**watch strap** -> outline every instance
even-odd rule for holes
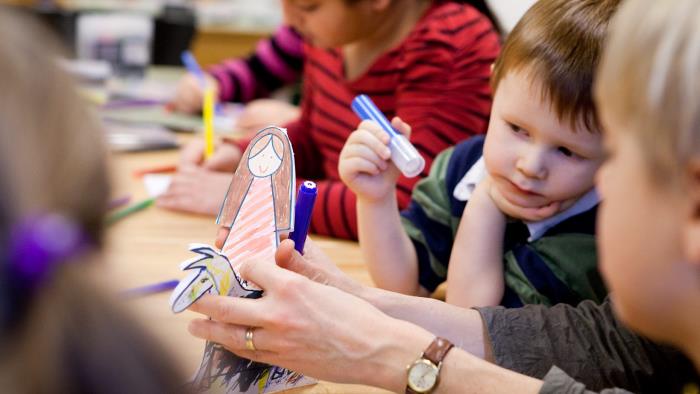
[[[422,357],[432,362],[437,366],[439,366],[448,352],[454,345],[449,341],[445,339],[440,337],[436,337],[424,352]]]
[[[430,360],[429,361],[436,365],[439,369],[444,358],[449,351],[454,345],[446,339],[440,337],[436,337],[430,344],[426,349],[421,356],[422,359]],[[406,394],[421,394],[406,386]]]

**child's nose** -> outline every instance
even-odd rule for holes
[[[517,169],[524,175],[529,178],[539,179],[543,179],[547,176],[547,172],[545,162],[545,152],[536,148],[529,149],[520,156],[516,164]]]

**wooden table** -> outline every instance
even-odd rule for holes
[[[106,269],[111,282],[120,290],[172,279],[180,279],[185,275],[179,269],[179,263],[193,256],[187,246],[192,242],[212,243],[217,228],[213,218],[167,211],[154,206],[132,215],[113,225],[108,232],[107,262]],[[204,347],[204,342],[189,335],[186,329],[188,322],[198,314],[187,311],[176,315],[170,311],[168,303],[170,292],[125,302],[128,309],[132,310],[168,349],[186,373],[194,373],[199,365]],[[134,170],[177,162],[177,152],[173,151],[118,154],[113,155],[113,180],[115,197],[130,193],[134,202],[147,197],[146,192],[140,180],[132,176]],[[319,237],[313,237],[318,245],[349,275],[364,283],[371,283],[356,243]],[[385,391],[363,386],[345,385],[322,382],[316,385],[289,391],[295,393],[384,393]]]

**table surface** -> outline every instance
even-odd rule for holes
[[[106,270],[112,284],[122,290],[167,280],[183,278],[184,274],[179,269],[179,263],[192,257],[188,249],[189,243],[198,242],[212,244],[217,227],[214,218],[168,211],[153,206],[145,210],[134,214],[112,225],[108,231],[108,241]],[[186,373],[194,373],[199,365],[204,347],[204,342],[189,335],[186,328],[189,321],[198,315],[188,311],[174,315],[169,308],[169,292],[147,296],[134,300],[126,301],[126,305],[169,350]],[[115,198],[128,194],[132,195],[132,203],[148,197],[140,179],[133,176],[134,170],[177,163],[177,151],[160,151],[162,152],[122,153],[112,155],[112,178]],[[314,236],[314,241],[349,275],[363,283],[370,284],[370,277],[363,263],[357,243]],[[288,391],[292,393],[384,393],[385,391],[368,387],[321,382],[315,385]]]

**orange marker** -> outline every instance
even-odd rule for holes
[[[133,176],[138,178],[142,177],[147,174],[168,173],[177,171],[177,165],[167,165],[165,166],[155,167],[138,170],[133,172]]]

